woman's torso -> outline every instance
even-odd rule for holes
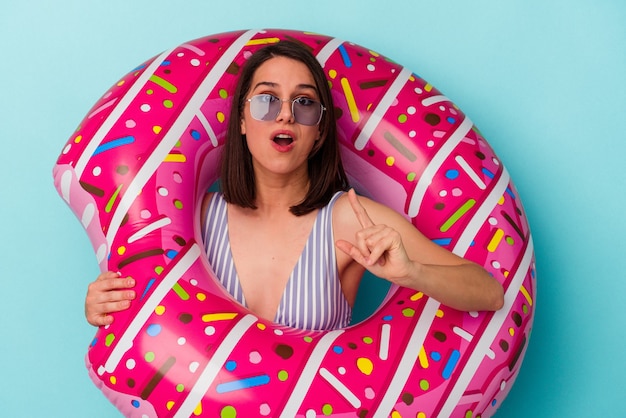
[[[328,205],[318,211],[304,217],[284,217],[274,224],[255,223],[255,219],[239,218],[224,200],[221,194],[216,193],[211,196],[207,206],[203,233],[209,261],[223,285],[237,301],[266,317],[273,317],[274,322],[302,329],[333,329],[348,326],[352,310],[342,290],[333,233],[333,206],[342,193],[337,193]]]

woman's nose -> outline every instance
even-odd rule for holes
[[[292,100],[288,99],[281,99],[281,106],[276,118],[277,121],[286,121],[290,123],[294,122],[293,108],[293,104]]]

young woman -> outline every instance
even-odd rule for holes
[[[503,290],[500,284],[479,266],[455,255],[433,243],[392,209],[347,190],[347,181],[340,158],[330,90],[321,65],[309,51],[295,43],[283,41],[260,50],[251,56],[244,66],[234,94],[231,115],[221,163],[221,193],[207,193],[202,206],[202,226],[208,258],[222,284],[239,301],[260,317],[282,324],[305,329],[333,329],[347,326],[364,269],[395,284],[419,290],[446,305],[462,310],[497,310],[503,305]],[[94,326],[110,324],[114,318],[108,314],[128,308],[135,296],[134,281],[106,271],[89,285],[85,306],[86,319]]]

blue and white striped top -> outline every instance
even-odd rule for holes
[[[307,330],[328,330],[348,327],[351,317],[351,309],[342,292],[337,267],[332,225],[332,209],[337,199],[343,192],[337,192],[328,205],[319,210],[312,229],[304,248],[289,278],[278,308],[274,322],[296,328]],[[246,306],[245,300],[233,260],[229,241],[227,215],[227,204],[220,193],[214,193],[208,206],[206,224],[203,234],[208,260],[221,283],[238,302]]]

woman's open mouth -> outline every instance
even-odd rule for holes
[[[282,147],[288,146],[289,145],[293,142],[293,138],[290,136],[286,134],[278,134],[273,138],[273,142]]]

